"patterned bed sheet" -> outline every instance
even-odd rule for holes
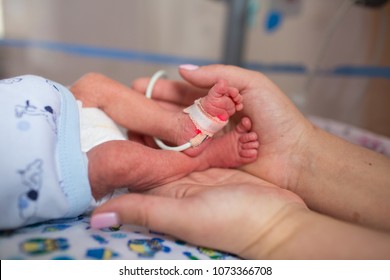
[[[0,259],[111,259],[172,259],[176,260],[183,259],[228,259],[233,260],[238,258],[230,254],[207,248],[198,247],[157,232],[153,232],[145,228],[130,225],[126,225],[98,230],[91,229],[89,225],[89,215],[84,215],[76,218],[51,221],[26,227],[13,231],[6,231],[0,232]],[[308,118],[317,126],[349,141],[376,151],[385,155],[390,156],[390,139],[356,127],[334,121],[312,116]]]
[[[116,259],[169,259],[174,260],[187,259],[194,260],[201,259],[205,260],[214,259],[228,259],[233,260],[237,258],[232,255],[207,248],[194,246],[166,235],[143,228],[132,225],[123,225],[116,227],[106,228],[98,230],[89,228],[89,216],[80,216],[76,218],[56,220],[30,226],[22,228],[12,232],[2,232],[0,236],[0,259],[49,259],[64,260],[79,259],[101,260]]]

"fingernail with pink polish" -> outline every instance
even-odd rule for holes
[[[183,64],[179,66],[180,69],[189,70],[195,70],[199,68],[199,66],[191,64]]]
[[[108,212],[110,213],[104,213],[96,214],[91,217],[90,222],[91,227],[97,229],[114,226],[119,224],[119,219],[117,214],[113,212]]]

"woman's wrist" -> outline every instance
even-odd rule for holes
[[[390,235],[382,231],[377,231],[338,220],[318,213],[298,205],[281,211],[279,216],[275,217],[271,226],[249,247],[239,255],[246,259],[388,259],[390,256]]]
[[[303,233],[303,229],[307,226],[311,212],[301,204],[289,204],[278,212],[263,229],[259,234],[255,241],[238,254],[245,259],[279,259],[283,258],[283,248],[287,246],[287,244],[293,240],[295,236]]]
[[[390,207],[388,200],[390,193],[390,178],[387,174],[390,167],[390,159],[367,149],[348,142],[321,129],[315,127],[307,144],[307,148],[302,154],[300,163],[301,165],[296,185],[288,189],[301,197],[310,208],[318,212],[343,220],[376,228],[390,230],[390,223],[385,223]]]

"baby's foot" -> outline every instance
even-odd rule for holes
[[[201,99],[201,104],[203,108],[206,112],[212,116],[217,117],[221,120],[225,121],[237,111],[240,111],[243,107],[242,101],[242,97],[236,88],[229,87],[225,80],[219,80],[209,92],[208,95]]]
[[[225,80],[219,80],[210,90],[207,96],[203,97],[200,101],[203,110],[212,117],[216,117],[222,121],[226,121],[235,113],[243,108],[242,97],[236,88],[229,87]],[[195,125],[187,114],[183,114],[179,121],[176,142],[180,145],[187,142],[198,134],[200,133]],[[209,141],[207,140],[197,147],[190,148],[184,151],[187,155],[196,156],[200,154],[204,149]]]
[[[236,127],[231,131],[211,141],[207,149],[202,152],[201,157],[204,156],[211,167],[228,168],[233,168],[253,162],[257,159],[259,145],[258,136],[255,132],[251,131],[252,123],[250,119],[244,116]]]

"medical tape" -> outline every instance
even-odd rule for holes
[[[207,113],[203,108],[200,102],[200,99],[195,100],[194,104],[184,109],[183,111],[188,114],[190,118],[196,127],[201,133],[201,135],[204,135],[208,137],[212,137],[216,133],[220,131],[228,122],[229,120],[223,121],[216,117],[214,117]],[[196,136],[193,138],[194,142],[196,137],[199,139],[195,142],[199,142],[200,137]],[[206,139],[204,139],[200,142],[202,142]]]

